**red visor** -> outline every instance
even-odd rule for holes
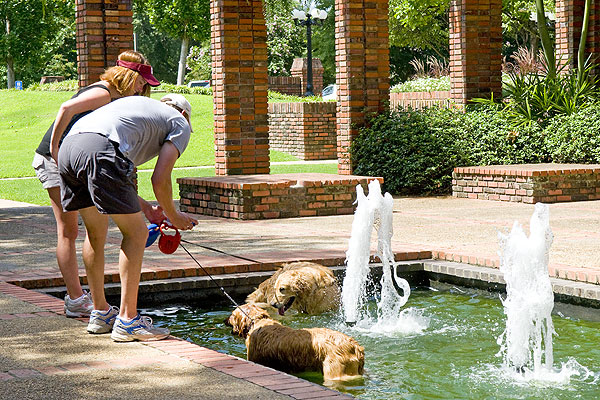
[[[150,86],[159,86],[160,82],[153,76],[152,71],[152,67],[147,64],[140,64],[140,63],[117,60],[117,66],[124,67],[137,72],[143,77]]]

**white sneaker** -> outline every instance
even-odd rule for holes
[[[111,333],[111,339],[118,342],[127,342],[136,340],[143,341],[161,340],[169,336],[170,332],[168,328],[162,328],[153,326],[151,317],[146,316],[142,316],[138,314],[135,318],[128,322],[124,321],[119,317],[117,317]]]
[[[64,302],[65,300],[64,309],[65,315],[70,318],[89,317],[93,309],[93,304],[92,299],[90,293],[84,290],[82,295],[78,299],[72,300],[69,295],[65,295]]]
[[[87,328],[88,333],[97,334],[107,333],[111,331],[117,317],[119,313],[119,308],[112,306],[110,306],[108,311],[93,310],[91,313],[89,322]]]

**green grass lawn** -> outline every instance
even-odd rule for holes
[[[19,178],[36,177],[31,164],[35,150],[44,134],[54,119],[61,103],[69,99],[74,92],[26,91],[0,90],[0,133],[3,145],[0,149],[0,178]],[[192,106],[192,116],[191,121],[194,131],[189,145],[176,164],[175,168],[182,167],[214,166],[213,106],[212,96],[193,94],[186,95]],[[47,196],[38,180],[34,179],[13,179],[0,181],[0,198],[42,205],[49,205]],[[316,172],[337,173],[337,164],[286,165],[271,165],[271,174],[295,172]],[[154,199],[149,180],[151,172],[140,171],[140,195],[149,200]],[[185,176],[214,176],[214,168],[177,170],[173,174],[174,178]],[[271,162],[288,161],[297,161],[297,157],[277,151],[270,151]],[[155,159],[139,167],[141,169],[153,169]],[[153,93],[151,97],[160,99],[165,93]],[[178,192],[178,187],[174,183],[174,192]]]

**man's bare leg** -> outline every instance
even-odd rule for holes
[[[109,306],[105,298],[104,285],[104,268],[105,264],[104,249],[108,227],[108,215],[104,215],[98,212],[97,208],[93,206],[79,210],[86,227],[87,234],[84,242],[83,251],[83,260],[86,268],[88,283],[95,309],[103,311],[108,310]]]
[[[137,316],[137,302],[142,262],[146,242],[148,235],[148,230],[141,212],[133,214],[112,214],[111,217],[115,222],[119,228],[123,236],[119,261],[119,269],[121,284],[121,294],[120,317],[128,320]]]

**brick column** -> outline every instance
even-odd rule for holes
[[[388,0],[365,1],[361,0],[335,0],[336,48],[336,81],[338,85],[337,125],[338,133],[337,145],[338,161],[338,173],[345,175],[353,174],[349,151],[350,143],[358,133],[358,127],[364,126],[367,113],[385,112],[389,103],[389,47],[388,24]]]
[[[561,65],[565,65],[570,60],[567,69],[577,65],[577,55],[582,29],[583,17],[585,5],[585,0],[559,0],[556,4],[556,18],[555,22],[556,36],[556,57]],[[600,1],[592,1],[588,31],[588,35],[586,41],[586,59],[591,54],[592,60],[600,58]]]
[[[300,78],[301,86],[301,96],[306,92],[307,82],[307,74],[308,58],[295,58],[290,71],[292,77]],[[313,93],[315,95],[320,96],[323,88],[323,77],[324,69],[320,59],[316,58],[312,58]]]
[[[211,31],[213,80],[215,148],[216,152],[215,165],[216,175],[269,174],[268,112],[267,91],[268,87],[267,62],[266,28],[261,0],[211,0]]]
[[[501,98],[502,38],[501,13],[502,7],[502,0],[452,0],[450,10],[450,67],[451,97],[456,103],[465,105],[470,99],[477,97],[489,97],[491,92],[496,99]]]
[[[133,49],[133,32],[131,0],[77,0],[76,17],[76,30],[78,70],[79,82],[80,87],[86,86],[97,81],[106,68],[115,65],[118,56],[121,52]]]

